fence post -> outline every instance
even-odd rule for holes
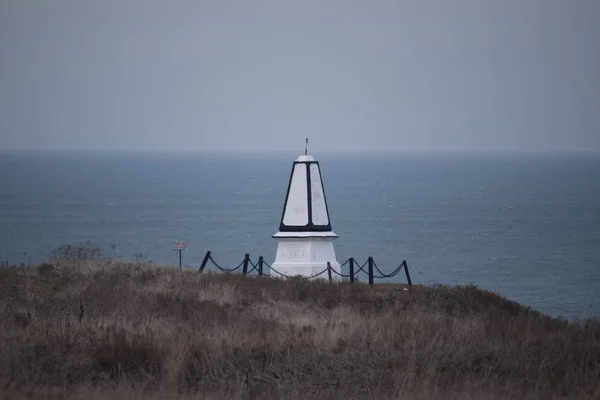
[[[409,286],[412,286],[412,282],[410,276],[407,263],[406,260],[404,260],[402,266],[403,264],[404,268],[408,283]]]
[[[247,274],[248,266],[250,259],[250,255],[247,253],[246,253],[244,258],[243,265],[243,274],[245,275]]]
[[[211,251],[207,251],[207,252],[203,260],[199,269],[199,272],[203,272],[205,268],[207,263],[211,256]]]
[[[259,256],[258,265],[258,275],[261,276],[263,275],[263,265],[264,261],[263,256]]]
[[[354,258],[351,257],[349,260],[349,269],[350,279],[350,283],[354,283]]]
[[[332,283],[332,268],[330,263],[328,260],[327,265],[327,267],[329,283]]]
[[[374,274],[373,269],[374,261],[372,257],[369,257],[368,260],[368,269],[369,281],[369,285],[373,285],[374,278]]]

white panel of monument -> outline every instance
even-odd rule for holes
[[[314,225],[328,225],[329,221],[322,182],[319,168],[317,164],[310,164],[310,168],[312,205],[312,219]]]
[[[306,165],[301,163],[295,165],[293,170],[285,212],[283,220],[283,224],[287,226],[304,226],[308,224],[308,209],[307,186],[307,178]]]

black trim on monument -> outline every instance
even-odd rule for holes
[[[310,223],[311,225],[313,221],[312,216],[312,195],[311,176],[310,165],[307,161],[306,166],[306,171],[307,199],[308,211],[307,209],[309,225]]]
[[[324,189],[324,186],[319,163],[318,161],[294,161],[291,171],[284,205],[280,223],[279,232],[327,232],[332,231],[331,223],[327,201]],[[301,226],[288,226],[283,223],[288,202],[294,170],[297,164],[304,164],[306,168],[307,184],[308,224]],[[310,165],[315,163],[318,167],[323,195],[327,214],[328,224],[326,225],[317,225],[313,224],[312,215],[312,201],[311,180]]]
[[[281,239],[303,239],[316,238],[321,239],[334,238],[338,238],[340,237],[336,234],[327,236],[311,235],[311,236],[302,235],[292,236],[294,235],[286,236],[278,236],[275,234],[271,236],[272,238]]]

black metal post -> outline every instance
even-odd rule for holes
[[[179,268],[181,272],[182,266],[182,251],[180,248],[179,253]]]
[[[410,286],[412,286],[412,282],[410,276],[407,263],[406,260],[404,260],[402,265],[403,265],[405,272],[409,287]]]
[[[207,263],[211,256],[211,251],[207,251],[207,252],[203,260],[199,269],[199,272],[203,272],[205,268]]]
[[[368,269],[369,281],[369,285],[373,285],[374,278],[374,274],[373,269],[374,262],[372,257],[369,257],[368,260]]]
[[[332,268],[330,263],[328,260],[327,265],[327,267],[329,283],[332,283]]]
[[[258,275],[261,276],[263,275],[263,265],[264,261],[263,256],[259,256],[258,265]]]
[[[248,270],[248,266],[250,259],[250,255],[247,253],[246,253],[244,258],[243,265],[243,274],[246,275]]]
[[[350,283],[354,283],[354,258],[351,257],[349,260],[349,269],[350,279]]]

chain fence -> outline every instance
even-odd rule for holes
[[[326,274],[331,283],[334,275],[344,279],[349,279],[351,283],[355,282],[357,275],[362,274],[367,275],[369,284],[373,284],[375,279],[388,279],[396,276],[400,271],[404,270],[408,285],[412,285],[407,261],[403,260],[391,273],[384,273],[377,265],[372,257],[368,257],[366,261],[361,264],[357,262],[355,258],[351,257],[340,265],[339,271],[328,262],[324,269],[309,276],[300,276],[306,279],[314,279]],[[299,276],[284,273],[276,269],[264,260],[263,256],[260,256],[256,262],[252,261],[249,254],[245,254],[244,258],[235,268],[228,268],[221,265],[214,260],[211,251],[207,251],[198,272],[203,272],[209,263],[218,270],[225,273],[231,273],[240,270],[243,275],[247,275],[256,271],[258,276],[263,276],[287,278],[293,278]],[[341,272],[344,267],[348,267],[348,273]],[[265,274],[265,266],[269,270],[269,274]]]

